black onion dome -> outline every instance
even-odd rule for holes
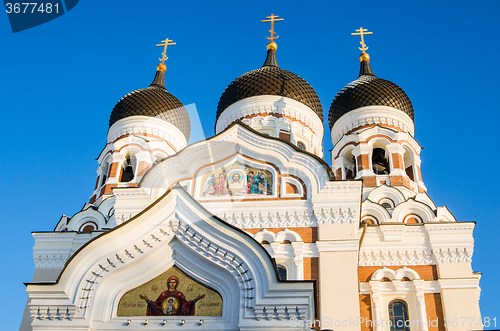
[[[119,120],[131,116],[137,115],[154,117],[165,120],[175,126],[183,133],[188,141],[191,130],[190,119],[187,111],[181,102],[173,95],[166,90],[164,83],[165,72],[159,70],[150,86],[146,88],[133,91],[124,96],[114,107],[109,120],[109,127]]]
[[[387,80],[376,77],[372,72],[369,61],[362,61],[359,76],[356,80],[348,84],[339,91],[332,102],[329,113],[329,125],[331,129],[336,121],[345,114],[355,109],[366,106],[379,105],[392,107],[400,110],[409,115],[412,120],[414,120],[414,111],[410,100],[406,93],[397,85]]]
[[[217,119],[226,108],[239,101],[249,97],[264,95],[276,95],[291,98],[304,104],[310,108],[323,120],[323,112],[321,103],[314,89],[304,79],[289,71],[280,68],[276,59],[276,50],[270,49],[267,53],[267,58],[262,68],[245,73],[236,79],[226,88],[219,101],[216,115]]]

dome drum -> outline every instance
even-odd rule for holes
[[[317,155],[322,155],[322,140],[324,132],[323,124],[315,113],[308,107],[302,103],[286,97],[267,95],[262,95],[243,99],[229,106],[220,116],[216,124],[216,133],[219,133],[236,121],[239,120],[258,131],[278,138],[287,132],[289,133],[290,139],[284,139],[296,145],[300,140],[308,147],[304,149]]]
[[[343,136],[357,129],[361,129],[368,126],[378,125],[396,128],[413,136],[415,131],[413,121],[411,117],[405,113],[391,107],[373,105],[375,106],[367,106],[356,109],[349,112],[344,115],[336,121],[331,129],[331,138],[334,146],[341,140]]]
[[[136,115],[121,119],[114,123],[108,131],[108,143],[112,143],[121,137],[130,134],[146,135],[156,139],[165,140],[172,147],[174,152],[177,152],[187,146],[187,140],[183,132],[172,124],[160,118],[141,115]]]

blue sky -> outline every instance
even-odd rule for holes
[[[496,296],[500,289],[497,281],[499,243],[497,229],[499,210],[498,180],[499,160],[496,126],[500,119],[498,101],[498,56],[500,48],[497,38],[500,1],[441,1],[437,2],[369,1],[246,1],[201,1],[197,2],[141,1],[81,1],[72,11],[51,22],[24,32],[12,34],[6,14],[0,17],[0,37],[2,41],[0,92],[3,118],[1,163],[3,188],[0,192],[2,235],[1,246],[4,271],[0,276],[4,289],[0,309],[7,318],[2,323],[6,331],[18,329],[27,296],[23,282],[31,280],[33,272],[31,231],[52,230],[62,214],[73,216],[92,195],[97,167],[96,158],[106,142],[109,116],[115,103],[130,91],[148,86],[153,79],[161,50],[156,44],[168,37],[178,43],[168,49],[166,88],[185,104],[195,104],[206,136],[213,135],[216,109],[219,97],[230,82],[243,73],[260,67],[265,60],[268,26],[259,21],[272,13],[284,18],[284,22],[276,23],[279,65],[301,76],[315,88],[322,102],[326,119],[330,103],[339,89],[356,78],[359,70],[359,39],[349,34],[362,26],[374,32],[366,40],[373,70],[377,76],[393,81],[404,89],[412,101],[415,112],[416,139],[422,146],[422,173],[429,194],[438,206],[447,205],[458,220],[476,220],[473,269],[483,273],[481,303],[483,317],[500,317]],[[330,163],[331,138],[325,132],[325,159]]]

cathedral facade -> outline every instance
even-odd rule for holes
[[[374,74],[365,48],[362,28],[358,31],[362,38],[359,76],[336,94],[326,115],[314,88],[298,75],[279,67],[273,27],[263,67],[247,72],[231,82],[219,100],[214,137],[188,145],[191,128],[188,110],[165,86],[165,64],[159,63],[152,84],[123,96],[111,112],[107,141],[99,156],[96,183],[88,203],[72,217],[63,216],[52,231],[34,233],[35,279],[27,284],[28,300],[20,330],[311,330],[463,330],[472,328],[454,322],[466,318],[474,321],[474,329],[482,329],[479,305],[480,275],[471,269],[474,222],[458,222],[446,207],[437,207],[427,193],[421,173],[420,146],[414,136],[414,112],[410,99],[399,86]],[[323,117],[327,115],[334,148],[328,163],[323,159]]]

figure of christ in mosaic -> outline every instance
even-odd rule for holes
[[[139,297],[147,302],[147,316],[195,316],[195,306],[196,302],[204,298],[206,294],[198,295],[194,300],[187,301],[183,293],[177,290],[177,287],[179,283],[179,278],[175,276],[170,276],[167,281],[167,285],[168,289],[162,293],[160,295],[155,301],[151,301],[146,295],[142,294]]]

